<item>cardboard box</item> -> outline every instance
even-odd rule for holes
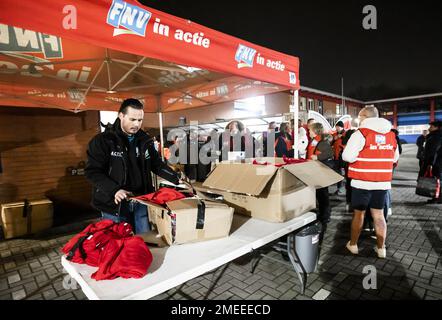
[[[206,196],[219,195],[223,197],[225,203],[234,208],[235,212],[271,222],[285,222],[303,214],[316,207],[316,196],[315,189],[330,186],[340,181],[344,178],[318,161],[308,161],[308,162],[277,167],[273,165],[255,165],[251,163],[239,163],[223,162],[214,169],[203,184],[194,186],[196,190]],[[283,164],[282,158],[264,158],[257,161],[262,162],[273,162],[277,164]]]
[[[8,239],[36,233],[43,231],[52,227],[53,223],[53,205],[51,201],[47,199],[32,201],[29,202],[25,209],[25,202],[21,202],[1,204],[1,221],[5,239]]]
[[[185,199],[177,200],[166,203],[168,209],[164,208],[159,205],[145,201],[138,201],[148,206],[149,215],[149,219],[154,222],[159,233],[169,245],[203,241],[225,237],[229,236],[230,231],[233,218],[234,209],[224,204],[211,201],[204,201],[205,207],[202,229],[197,229],[198,211],[198,199],[194,198],[187,198]]]

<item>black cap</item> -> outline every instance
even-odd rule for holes
[[[345,127],[343,122],[342,121],[338,121],[335,126],[338,126],[344,128]]]
[[[433,121],[428,124],[434,126],[441,128],[442,126],[442,121]]]

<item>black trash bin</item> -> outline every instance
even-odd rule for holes
[[[298,258],[302,264],[306,273],[313,273],[316,269],[319,257],[319,249],[320,235],[322,231],[322,226],[320,222],[317,222],[313,224],[306,227],[297,233],[295,237],[295,251]]]

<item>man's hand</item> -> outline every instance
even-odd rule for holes
[[[120,190],[116,192],[115,196],[115,200],[114,200],[116,204],[119,204],[121,201],[125,200],[132,195],[132,193],[128,191],[121,189]]]

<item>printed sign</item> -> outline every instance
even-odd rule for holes
[[[252,68],[254,64],[254,59],[257,52],[256,50],[243,45],[239,45],[235,56],[235,59],[238,63],[238,68],[241,69],[241,68],[248,67]]]
[[[150,12],[137,6],[127,3],[121,0],[114,0],[108,13],[107,19],[107,23],[115,28],[114,31],[113,36],[116,36],[124,34],[129,34],[138,35],[144,37],[146,32],[147,25],[152,15]],[[119,28],[124,27],[125,29]]]

